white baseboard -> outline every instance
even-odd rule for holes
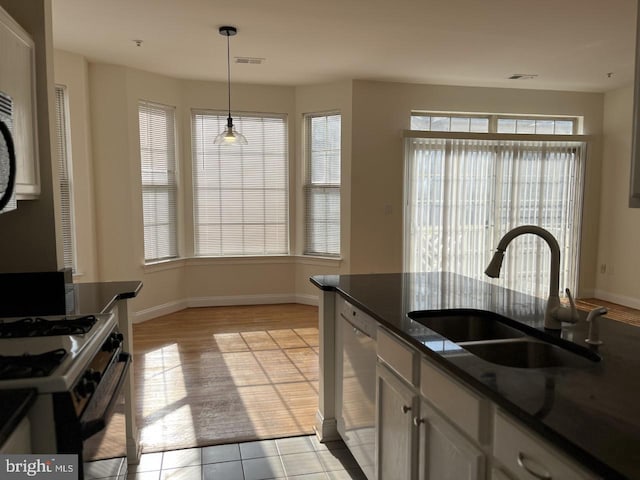
[[[161,316],[173,313],[187,308],[187,303],[184,301],[175,301],[152,307],[135,312],[133,316],[133,323],[136,324]]]
[[[596,289],[594,292],[594,297],[604,300],[622,305],[631,308],[640,309],[640,299],[616,294],[602,290]]]
[[[283,295],[273,294],[266,294],[264,295],[213,296],[205,297],[194,297],[184,300],[171,302],[139,311],[134,314],[133,323],[139,323],[191,307],[202,307],[223,306],[246,305],[275,304],[286,303],[296,303],[308,305],[318,305],[319,297],[314,295],[302,294],[287,294]]]

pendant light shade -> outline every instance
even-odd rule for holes
[[[248,143],[246,137],[236,130],[233,124],[233,120],[231,116],[231,96],[230,73],[230,58],[229,37],[237,34],[237,28],[230,26],[223,26],[218,29],[220,34],[227,37],[227,59],[228,109],[228,113],[227,124],[224,130],[215,138],[214,143],[216,145],[247,145]]]

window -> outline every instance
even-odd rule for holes
[[[557,238],[561,248],[561,269],[560,286],[574,289],[577,283],[577,273],[585,144],[581,142],[482,140],[427,138],[407,138],[407,194],[405,268],[410,271],[449,271],[484,280],[484,271],[501,237],[517,225],[534,224],[547,229]],[[509,246],[500,281],[506,287],[544,298],[548,297],[550,254],[548,246],[535,235],[523,235]]]
[[[144,101],[139,101],[140,149],[144,230],[144,248],[145,262],[151,262],[178,257],[177,234],[177,192],[176,169],[175,124],[175,108]]]
[[[577,133],[577,119],[572,117],[542,117],[520,116],[464,114],[453,113],[413,112],[411,116],[411,129],[424,131],[455,132],[490,133],[569,135]]]
[[[425,113],[413,113],[411,117],[411,130],[457,132],[472,132],[485,133],[489,132],[489,116],[483,116],[458,115],[448,114]]]
[[[194,195],[194,250],[196,256],[252,256],[285,255],[289,253],[287,132],[286,115],[248,114],[234,116],[234,123],[237,129],[245,135],[248,141],[247,146],[219,146],[213,144],[213,140],[226,125],[227,112],[193,111],[192,116],[192,148]]]
[[[304,253],[308,255],[340,256],[340,180],[341,158],[341,114],[331,114],[313,114],[305,116],[305,122],[307,139],[306,146],[306,171],[304,191],[305,203],[305,244]]]
[[[76,273],[75,241],[72,173],[69,134],[69,123],[66,87],[55,85],[55,107],[57,151],[56,151],[59,173],[59,185],[61,198],[60,209],[63,246],[63,259],[65,268],[70,268]]]

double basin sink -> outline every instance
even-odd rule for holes
[[[434,311],[408,313],[409,317],[451,341],[472,354],[489,362],[515,368],[588,367],[601,360],[599,355],[592,350],[532,329],[518,328],[517,323],[509,324],[507,319],[491,312],[471,310]]]

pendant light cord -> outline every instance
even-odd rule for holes
[[[228,126],[231,126],[231,121],[232,123],[231,116],[230,107],[231,101],[231,97],[230,74],[230,39],[229,41],[230,34],[228,31],[226,35],[227,37],[227,53],[228,87]]]

